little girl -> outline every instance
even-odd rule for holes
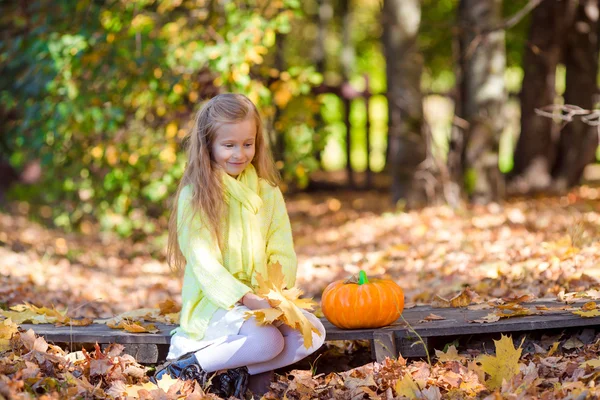
[[[211,392],[226,397],[243,397],[250,377],[270,378],[271,371],[294,363],[317,350],[324,342],[325,330],[318,318],[306,311],[307,319],[319,330],[320,335],[313,333],[313,345],[306,349],[300,332],[284,325],[258,325],[254,317],[244,320],[246,311],[270,307],[268,301],[252,293],[257,273],[267,277],[266,265],[277,262],[281,264],[288,289],[295,285],[297,263],[290,224],[282,194],[277,185],[277,174],[263,136],[261,119],[255,106],[247,97],[237,94],[220,94],[208,101],[198,114],[189,140],[188,163],[178,189],[169,226],[168,257],[170,265],[176,269],[185,268],[183,281],[180,326],[172,337],[166,364],[155,373],[155,380],[167,374],[174,378],[197,380],[203,387],[211,375]],[[219,375],[212,374],[222,370],[229,370]]]

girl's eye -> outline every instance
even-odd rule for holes
[[[249,148],[253,146],[253,143],[247,143],[245,146]]]
[[[233,146],[233,144],[225,144],[225,147],[228,148],[232,148]]]

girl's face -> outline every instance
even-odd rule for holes
[[[250,164],[253,159],[255,154],[256,130],[255,122],[251,117],[241,122],[221,125],[216,132],[214,141],[211,148],[213,160],[228,174],[233,177],[237,176]]]

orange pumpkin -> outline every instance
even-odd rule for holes
[[[399,318],[404,308],[404,297],[403,290],[393,280],[383,279],[374,279],[369,281],[365,272],[361,270],[358,279],[341,280],[330,283],[322,294],[321,306],[324,316],[334,325],[343,329],[378,328],[391,324]]]

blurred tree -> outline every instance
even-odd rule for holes
[[[503,195],[503,178],[498,165],[499,139],[505,125],[503,114],[506,97],[504,78],[506,60],[504,31],[502,25],[502,15],[501,0],[461,0],[459,7],[459,21],[458,25],[460,42],[459,63],[460,68],[458,101],[455,107],[455,114],[463,120],[463,124],[456,124],[453,128],[449,146],[448,163],[453,183],[460,188],[465,187],[473,201],[486,202],[497,199]]]
[[[427,126],[423,116],[422,94],[420,85],[423,63],[423,58],[418,49],[417,40],[421,18],[421,5],[419,0],[384,0],[382,20],[383,26],[383,39],[386,62],[387,94],[389,119],[388,124],[388,169],[392,177],[391,195],[394,202],[403,199],[410,205],[422,203],[426,200],[422,180],[417,179],[417,175],[426,158],[426,133]]]
[[[564,97],[564,104],[575,105],[587,110],[593,109],[596,102],[594,98],[598,91],[597,82],[598,67],[599,23],[598,19],[600,12],[598,0],[584,0],[578,2],[573,23],[566,36],[563,59],[566,69],[566,83]],[[557,158],[552,172],[555,190],[563,191],[576,185],[580,182],[585,167],[594,161],[599,142],[597,127],[586,124],[580,119],[576,119],[564,127],[561,133],[557,150]]]
[[[524,77],[520,96],[521,108],[521,132],[515,149],[514,160],[514,168],[510,174],[514,177],[518,177],[519,191],[539,190],[548,188],[551,182],[550,174],[556,155],[555,145],[559,132],[559,126],[553,123],[551,119],[535,114],[535,109],[554,104],[556,99],[556,69],[561,59],[563,41],[566,35],[567,27],[571,24],[574,14],[574,8],[566,1],[543,1],[532,13],[528,44],[525,48],[523,61]]]
[[[556,104],[558,100],[555,87],[556,68],[561,63],[565,64],[567,77],[563,103],[589,109],[594,107],[594,96],[597,90],[598,56],[598,23],[599,5],[597,0],[561,0],[543,2],[534,10],[529,33],[529,46],[525,48],[523,85],[521,92],[521,131],[514,155],[515,165],[511,175],[511,190],[522,193],[551,189],[561,191],[573,186],[580,181],[585,166],[594,160],[598,141],[598,135],[595,127],[590,127],[578,119],[562,127],[550,118],[536,114],[534,110]]]

